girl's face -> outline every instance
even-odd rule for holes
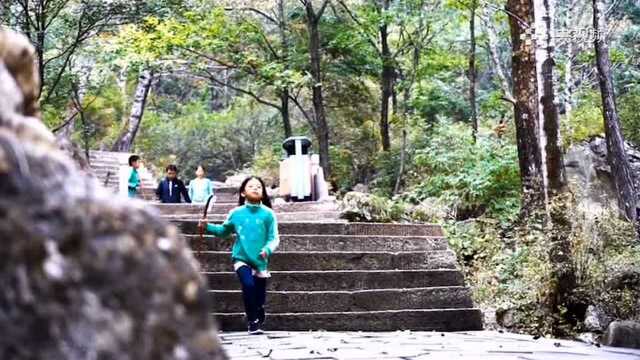
[[[205,174],[205,173],[202,167],[198,167],[195,173],[198,178],[202,178]]]
[[[261,202],[262,198],[263,189],[260,181],[254,178],[248,181],[242,194],[248,201],[253,203],[257,203]]]

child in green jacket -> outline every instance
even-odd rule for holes
[[[270,275],[267,269],[270,257],[279,244],[278,227],[275,214],[271,209],[271,203],[262,179],[253,176],[244,180],[239,190],[239,206],[230,211],[226,220],[222,225],[207,224],[205,220],[201,220],[199,225],[215,236],[223,238],[235,233],[236,239],[232,249],[232,258],[235,270],[241,283],[243,297],[248,324],[248,330],[250,334],[260,334],[266,317],[264,306],[266,299],[266,293],[267,279]]]
[[[131,155],[128,160],[129,165],[131,168],[130,174],[128,180],[128,195],[131,199],[137,197],[138,191],[141,183],[140,178],[138,173],[138,169],[140,165],[140,157],[136,155]]]

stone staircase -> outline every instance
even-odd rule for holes
[[[296,221],[279,221],[281,244],[270,265],[273,277],[269,280],[266,330],[304,331],[308,330],[349,331],[434,330],[443,331],[482,330],[482,318],[480,310],[473,307],[469,288],[464,286],[463,277],[456,264],[456,256],[450,249],[439,225],[382,224]],[[206,234],[204,249],[195,253],[209,284],[213,307],[212,312],[223,331],[246,330],[241,294],[236,276],[231,270],[230,250],[233,240],[215,238]],[[170,218],[193,247],[201,246],[196,220]]]

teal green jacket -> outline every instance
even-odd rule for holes
[[[140,185],[140,178],[137,169],[134,168],[133,167],[128,180],[128,196],[132,198],[137,196],[137,189]]]
[[[232,258],[234,261],[241,261],[253,267],[259,271],[266,271],[271,254],[276,250],[279,243],[278,228],[276,217],[273,211],[269,208],[261,204],[257,205],[247,203],[232,210],[229,214],[225,222],[221,225],[207,224],[206,230],[217,237],[224,238],[236,233],[236,239],[232,249]],[[259,255],[263,250],[269,255],[264,259]]]

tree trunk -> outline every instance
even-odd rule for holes
[[[136,136],[142,120],[147,99],[152,84],[153,76],[151,70],[143,70],[139,77],[130,114],[127,125],[127,128],[115,143],[112,149],[113,151],[126,152],[131,151]]]
[[[314,113],[315,130],[319,145],[320,164],[323,168],[324,173],[326,178],[329,179],[331,175],[331,170],[329,158],[329,131],[326,119],[323,99],[321,64],[319,22],[322,15],[322,10],[316,15],[311,0],[307,0],[305,4],[307,28],[309,33],[309,46],[311,73],[314,82],[312,90],[312,98]],[[321,8],[324,9],[327,0],[325,0],[325,4]]]
[[[487,25],[486,28],[487,29],[488,45],[494,69],[499,80],[504,95],[503,99],[514,104],[516,103],[512,93],[511,86],[503,70],[497,45],[498,43],[498,38],[491,17],[488,7],[484,7],[484,12]]]
[[[522,213],[526,214],[533,208],[542,208],[544,204],[544,189],[542,175],[540,149],[538,138],[540,133],[538,117],[535,53],[530,33],[533,22],[533,8],[530,0],[507,0],[506,11],[514,15],[509,17],[513,50],[512,61],[512,74],[514,85],[514,97],[515,101],[514,110],[520,173],[523,192],[523,200]]]
[[[284,5],[284,0],[278,0],[278,17],[280,37],[281,45],[283,50],[282,60],[285,65],[285,69],[289,69],[289,45],[286,31],[287,29],[286,17]],[[289,108],[289,87],[285,87],[280,91],[281,107],[281,113],[285,137],[285,138],[292,137],[292,131]]]
[[[570,119],[573,108],[573,92],[574,88],[572,71],[573,69],[574,48],[573,39],[567,39],[566,60],[564,74],[564,114],[566,119]],[[577,0],[572,0],[567,10],[566,21],[566,28],[571,29],[574,27],[574,16],[577,6]]]
[[[210,81],[209,86],[210,95],[209,104],[209,112],[216,112],[220,111],[225,108],[225,99],[224,90],[217,86],[218,82]],[[216,76],[215,73],[210,76]]]
[[[393,92],[395,73],[392,56],[388,42],[388,27],[384,22],[379,29],[381,45],[382,69],[380,81],[381,91],[380,129],[383,151],[388,151],[390,147],[389,120],[389,102],[392,96]],[[383,0],[383,6],[382,11],[388,11],[390,0]]]
[[[476,77],[477,77],[475,60],[476,54],[475,22],[476,0],[473,0],[471,4],[469,25],[470,33],[470,41],[469,64],[468,75],[470,83],[469,86],[469,98],[471,110],[471,117],[473,129],[473,141],[476,142],[478,133],[478,122],[476,106]]]
[[[292,130],[290,118],[289,105],[289,92],[287,87],[281,91],[280,97],[281,101],[281,110],[280,110],[282,118],[285,138],[292,137]]]
[[[593,0],[593,24],[597,32],[595,43],[596,59],[603,106],[604,121],[609,163],[617,192],[619,209],[625,215],[628,220],[635,222],[637,218],[636,208],[637,204],[636,192],[630,171],[629,163],[624,146],[624,139],[621,129],[615,100],[608,46],[605,37],[606,31],[605,6],[602,0]]]
[[[543,167],[546,172],[546,182],[550,191],[555,192],[563,191],[565,185],[563,158],[560,135],[560,122],[555,99],[554,82],[554,74],[553,69],[555,64],[554,57],[555,45],[553,40],[555,32],[553,25],[553,21],[555,14],[555,0],[535,0],[535,16],[536,30],[541,29],[537,34],[537,75],[540,99],[539,104],[539,115],[541,119],[541,144]]]
[[[540,148],[541,169],[544,192],[545,209],[548,210],[549,196],[548,192],[547,155],[546,149],[547,141],[545,129],[545,101],[544,87],[546,81],[550,82],[552,87],[553,80],[552,75],[553,59],[548,47],[552,46],[549,31],[549,24],[550,20],[545,3],[546,0],[533,0],[534,23],[532,29],[535,33],[536,84],[538,91],[537,105],[538,110],[539,136],[538,140]],[[548,73],[544,73],[543,63],[551,63],[548,67]],[[551,106],[555,109],[552,96],[551,100]],[[551,77],[545,80],[544,75]],[[551,93],[554,91],[551,87]]]
[[[534,11],[536,38],[537,81],[539,92],[539,112],[541,127],[541,152],[543,164],[543,170],[546,177],[547,217],[545,224],[545,231],[549,240],[548,250],[552,281],[546,300],[546,306],[551,313],[560,315],[556,319],[567,319],[575,315],[570,311],[575,308],[572,304],[571,296],[577,285],[574,265],[572,259],[572,249],[570,237],[571,229],[571,203],[570,195],[566,190],[562,149],[560,141],[560,125],[557,107],[555,102],[554,79],[553,67],[554,67],[555,35],[553,20],[555,16],[555,0],[534,0]],[[562,335],[562,324],[554,324],[554,334],[558,336]],[[561,310],[567,308],[567,313]]]

